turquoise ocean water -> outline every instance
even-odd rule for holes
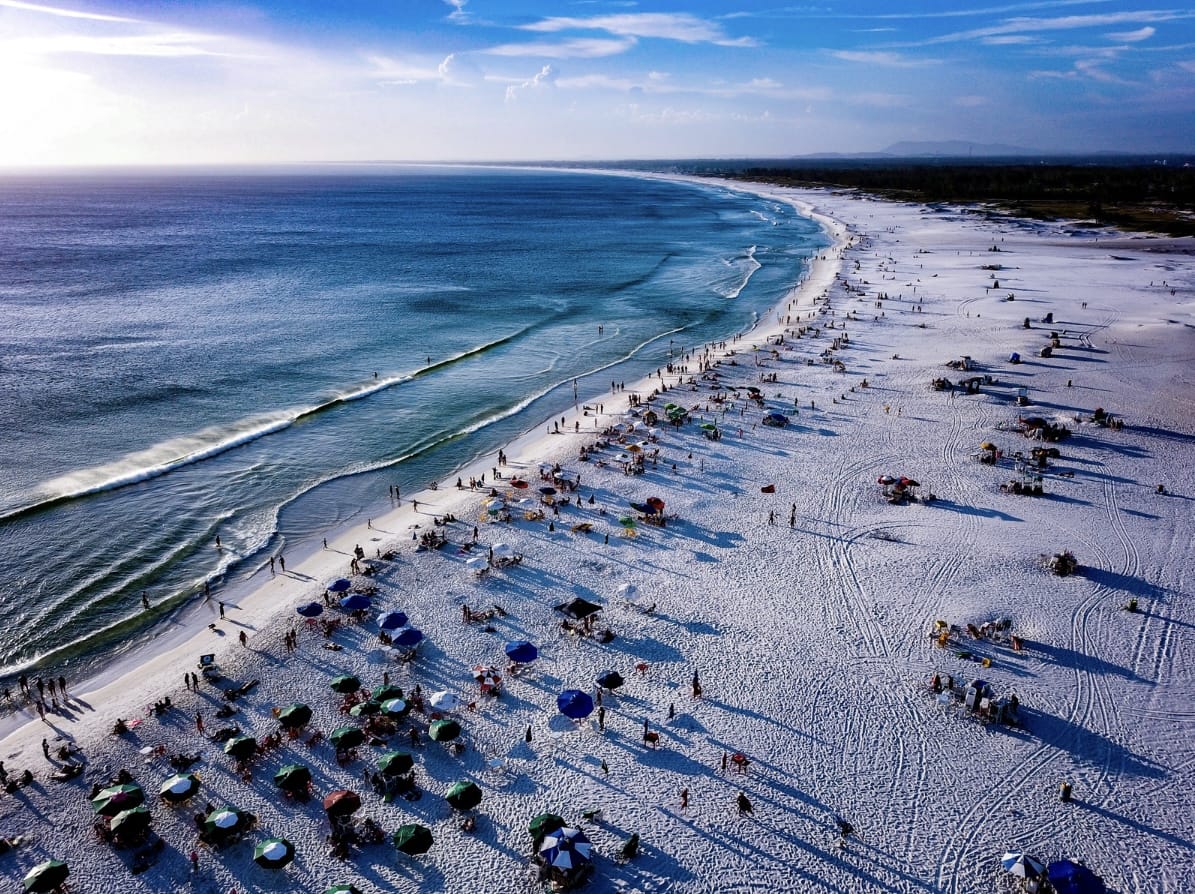
[[[587,173],[455,168],[313,168],[283,170],[25,175],[0,176],[0,610],[0,674],[34,664],[83,671],[154,636],[198,598],[205,581],[228,593],[260,568],[270,550],[297,554],[327,532],[381,512],[391,483],[412,492],[572,405],[574,378],[582,401],[667,362],[668,352],[742,331],[790,289],[826,241],[815,224],[781,203],[721,187]],[[155,607],[142,611],[143,590]]]

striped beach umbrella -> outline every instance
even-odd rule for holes
[[[540,858],[547,866],[568,872],[592,861],[592,846],[584,834],[576,828],[563,827],[547,834],[540,843],[538,853]]]
[[[145,798],[143,789],[138,785],[132,783],[108,787],[100,791],[91,800],[92,809],[96,813],[108,817],[112,817],[123,810],[138,806],[144,802]]]
[[[169,803],[176,804],[185,801],[197,793],[200,787],[200,781],[198,777],[191,773],[173,775],[164,781],[159,791],[160,797]]]
[[[272,838],[264,841],[255,848],[253,860],[260,866],[264,868],[274,870],[283,868],[293,860],[295,855],[294,847],[289,841],[279,838]]]

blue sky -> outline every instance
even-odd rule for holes
[[[902,0],[789,3],[644,0],[353,0],[349,2],[200,2],[0,0],[0,165],[249,162],[320,160],[506,160],[766,156],[878,150],[900,140],[970,139],[1058,151],[1192,151],[1195,141],[1195,7],[1102,0],[955,3]]]

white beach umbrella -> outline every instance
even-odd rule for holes
[[[633,603],[638,601],[641,597],[641,591],[637,585],[628,582],[620,585],[616,590],[616,595],[625,600]]]
[[[225,810],[216,814],[211,821],[216,827],[223,829],[229,829],[235,827],[240,820],[239,816],[235,811]]]
[[[450,691],[445,690],[437,692],[430,696],[429,703],[434,710],[443,711],[453,711],[460,707],[462,702],[459,696]]]
[[[488,567],[488,561],[483,557],[477,556],[466,560],[465,564],[468,569],[475,573],[480,573],[485,571]]]
[[[510,558],[514,556],[514,549],[505,543],[497,543],[492,548],[492,553],[495,558]]]
[[[1006,852],[1001,860],[1002,867],[1015,877],[1031,880],[1041,877],[1046,871],[1046,866],[1034,858],[1024,853]]]

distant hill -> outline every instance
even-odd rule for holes
[[[984,144],[961,140],[948,140],[946,141],[903,141],[895,143],[882,150],[881,155],[905,158],[914,157],[942,157],[957,158],[980,157],[1016,157],[1039,156],[1047,153],[1028,148],[1001,144]]]

